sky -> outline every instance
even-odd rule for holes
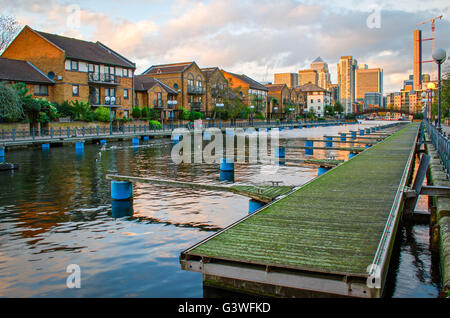
[[[26,0],[0,0],[2,14],[12,15],[23,25],[28,25],[36,30],[68,36],[90,41],[100,41],[137,64],[137,75],[153,64],[194,61],[201,67],[217,66],[228,71],[247,75],[259,81],[273,81],[273,74],[283,72],[295,73],[299,70],[309,68],[310,63],[319,56],[328,63],[332,82],[336,82],[337,66],[340,56],[352,55],[359,63],[366,64],[371,68],[382,68],[384,72],[384,93],[399,91],[413,68],[413,48],[412,31],[417,28],[423,30],[423,38],[431,38],[431,23],[415,24],[443,14],[443,19],[436,21],[436,47],[444,48],[450,55],[450,0],[399,0],[395,1],[337,0],[214,0],[204,1],[182,0],[117,0],[77,1],[55,0],[38,1]],[[423,60],[431,60],[431,40],[423,43]],[[423,73],[431,73],[431,63],[423,63]],[[450,62],[446,61],[443,69],[448,69]]]

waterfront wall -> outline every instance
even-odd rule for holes
[[[432,246],[439,246],[440,262],[442,282],[442,290],[448,294],[450,290],[450,198],[442,197],[432,197],[433,206],[431,220],[431,232]],[[448,180],[445,172],[444,172],[437,152],[432,144],[427,144],[427,152],[431,157],[428,176],[428,183],[435,186],[443,186],[450,187],[450,180]]]

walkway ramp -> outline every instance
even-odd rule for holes
[[[419,128],[418,124],[412,123],[381,142],[287,195],[219,232],[181,253],[180,261],[184,270],[203,272],[205,285],[209,285],[249,291],[265,295],[288,296],[295,291],[306,290],[311,292],[359,297],[381,297],[383,289],[392,246],[398,222],[405,184],[412,169],[414,151]],[[366,282],[369,277],[368,266],[375,264],[381,273],[381,281],[369,287]]]

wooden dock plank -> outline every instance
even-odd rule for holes
[[[416,138],[418,125],[412,124],[357,156],[265,208],[182,253],[182,257],[186,255],[263,265],[325,273],[334,273],[359,277],[368,277],[367,268],[373,260],[406,165]]]

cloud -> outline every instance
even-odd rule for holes
[[[417,1],[379,1],[381,28],[369,28],[366,24],[367,17],[373,10],[373,1],[318,1],[306,0],[300,2],[293,0],[272,1],[268,0],[217,0],[203,1],[177,0],[164,4],[166,9],[158,12],[155,3],[162,4],[159,0],[151,4],[137,0],[130,0],[125,3],[114,1],[98,1],[94,4],[81,5],[80,28],[67,27],[68,5],[57,0],[43,1],[18,0],[13,3],[5,0],[0,0],[0,5],[15,14],[17,18],[40,30],[71,36],[93,41],[100,41],[136,62],[139,71],[143,71],[151,65],[160,63],[195,60],[201,67],[216,66],[235,72],[247,74],[257,80],[272,80],[274,72],[294,72],[307,67],[318,55],[328,62],[333,81],[336,81],[336,65],[341,55],[353,55],[359,62],[384,69],[386,92],[399,89],[402,82],[412,70],[412,30],[417,28],[416,23],[450,10],[447,2],[435,0],[424,3]],[[450,49],[448,33],[450,22],[447,15],[437,23],[437,42],[439,46]],[[134,20],[144,10],[154,8],[150,16]],[[111,4],[124,9],[128,14],[108,10]],[[428,36],[430,25],[421,25],[424,36]],[[424,58],[429,55],[430,48],[424,42]],[[165,19],[151,20],[162,15]],[[424,65],[424,72],[432,68]]]

